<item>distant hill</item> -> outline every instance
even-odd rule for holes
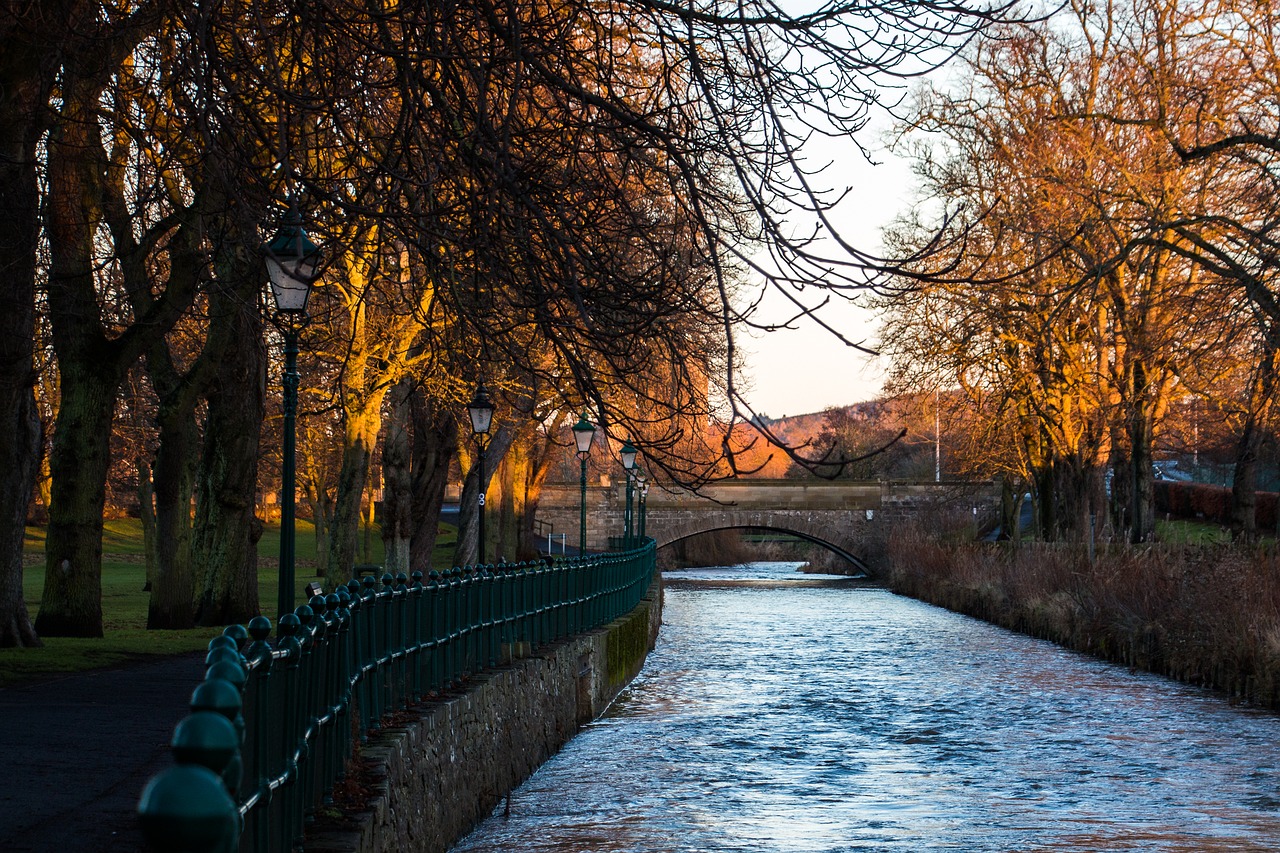
[[[911,400],[906,397],[856,403],[816,412],[778,418],[760,417],[757,423],[780,443],[813,460],[821,456],[814,445],[824,431],[834,430],[846,453],[857,455],[870,452],[893,440],[893,435],[917,416]],[[883,455],[861,465],[862,472],[853,476],[917,476],[919,465],[913,445],[920,442],[905,442],[895,445]],[[746,473],[754,466],[740,465],[742,477],[763,478],[787,476],[792,464],[785,451],[777,447],[767,447],[761,442],[761,447],[752,447],[750,455],[758,460],[769,459],[764,465],[758,462],[753,473]],[[743,426],[745,432],[755,432],[748,426]]]
[[[771,432],[791,446],[798,446],[815,437],[821,429],[826,417],[826,411],[783,417],[775,419],[769,418],[761,418],[761,424]]]

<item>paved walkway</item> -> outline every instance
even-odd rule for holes
[[[175,725],[185,716],[189,697],[203,676],[203,652],[148,661],[124,667],[68,676],[0,691],[0,851],[7,853],[133,853],[145,850],[134,814],[140,793],[150,776],[172,763],[168,744]]]

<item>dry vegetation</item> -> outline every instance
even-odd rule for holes
[[[1084,548],[1047,544],[968,543],[945,542],[918,529],[902,530],[888,543],[889,583],[894,591],[1120,663],[1226,692],[1234,699],[1275,708],[1280,697],[1280,580],[1275,549],[1247,549],[1230,546],[1179,546],[1159,544],[1136,550],[1128,548],[1100,549],[1091,563]]]

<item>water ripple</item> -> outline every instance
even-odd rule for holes
[[[793,566],[760,565],[687,574],[669,586],[661,639],[643,673],[610,710],[513,794],[511,818],[491,817],[454,851],[629,851],[633,853],[800,851],[805,853],[940,850],[987,851],[1274,851],[1280,832],[1280,719],[1233,706],[1198,690],[1118,668],[891,594],[841,582],[791,584]]]

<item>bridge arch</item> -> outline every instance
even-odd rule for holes
[[[662,546],[696,535],[722,529],[756,529],[784,531],[834,552],[870,574],[874,574],[875,555],[892,525],[921,511],[945,507],[986,514],[998,506],[999,492],[993,482],[806,481],[798,480],[735,480],[711,484],[696,494],[675,489],[650,489],[646,505],[646,534]],[[543,488],[538,505],[538,519],[544,536],[559,536],[571,543],[584,531],[588,550],[606,550],[624,530],[625,490],[622,483],[608,483],[581,490],[580,485],[550,484]],[[585,510],[585,524],[579,521]]]
[[[667,518],[668,513],[661,510],[649,513],[646,533],[654,538],[659,548],[698,535],[729,529],[766,530],[786,533],[824,548],[842,558],[866,574],[872,574],[871,569],[861,555],[867,542],[866,514],[847,514],[840,525],[833,525],[828,514],[799,511],[738,510],[723,508],[720,512],[700,514],[679,513],[677,517]]]

